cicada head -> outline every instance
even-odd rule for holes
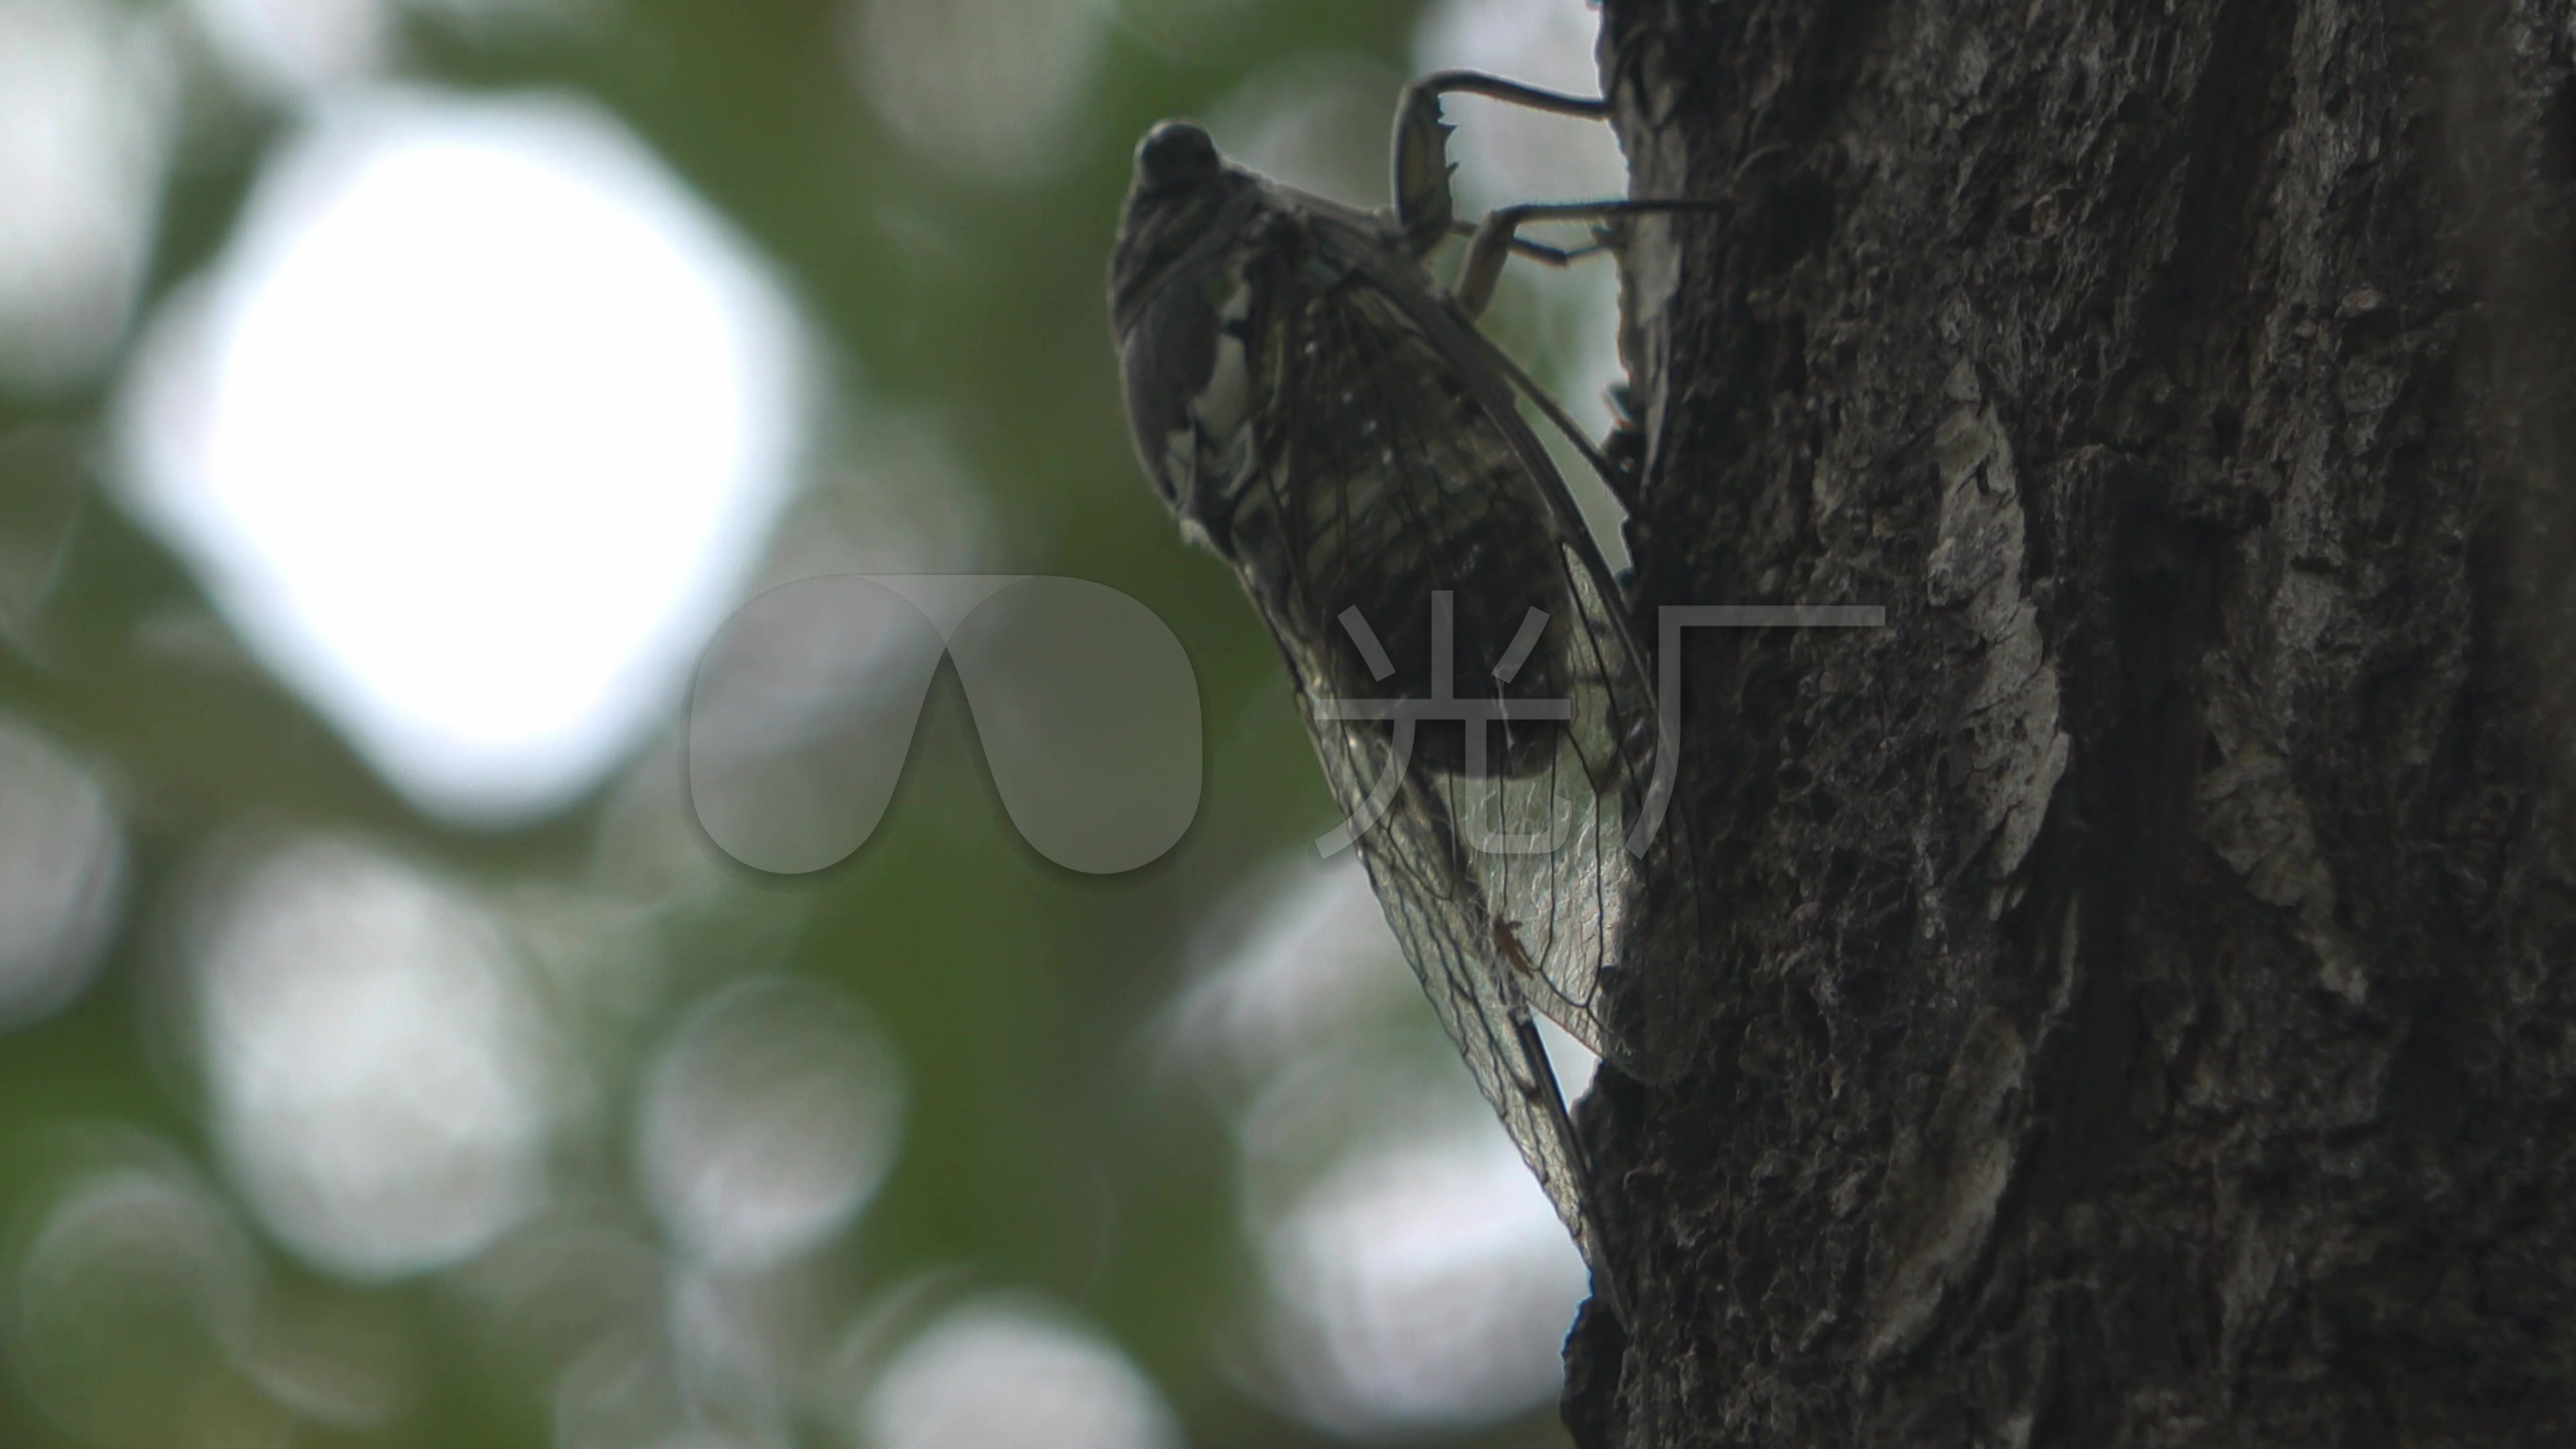
[[[1110,297],[1130,419],[1141,460],[1158,489],[1187,526],[1209,528],[1190,484],[1202,440],[1240,425],[1244,363],[1240,336],[1225,333],[1230,320],[1241,331],[1243,236],[1266,190],[1258,176],[1224,163],[1206,132],[1189,121],[1159,123],[1140,143],[1111,266]]]
[[[1158,124],[1139,142],[1112,263],[1111,288],[1115,326],[1122,338],[1131,329],[1147,295],[1172,279],[1173,267],[1207,238],[1228,197],[1252,179],[1227,167],[1206,131],[1194,122],[1175,119]]]

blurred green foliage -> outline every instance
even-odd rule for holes
[[[400,79],[468,90],[575,87],[608,105],[771,260],[838,357],[854,449],[865,455],[869,417],[910,413],[941,427],[983,487],[999,542],[979,567],[1097,579],[1139,598],[1176,630],[1199,675],[1209,765],[1202,812],[1184,844],[1149,869],[1103,880],[1062,871],[1019,842],[985,779],[953,677],[943,675],[894,810],[857,859],[810,881],[775,882],[732,869],[622,938],[581,942],[657,981],[628,1019],[611,1012],[569,1030],[610,1100],[557,1150],[556,1190],[598,1194],[604,1215],[640,1221],[617,1082],[635,1073],[642,1043],[692,998],[751,969],[833,982],[874,1011],[896,1043],[909,1079],[909,1122],[893,1174],[858,1226],[812,1271],[872,1291],[935,1269],[1043,1293],[1092,1317],[1162,1389],[1197,1444],[1331,1443],[1244,1393],[1230,1361],[1247,1278],[1225,1122],[1156,1061],[1153,1034],[1199,920],[1255,867],[1302,847],[1333,818],[1265,637],[1223,568],[1184,547],[1132,461],[1104,315],[1102,279],[1133,138],[1164,114],[1201,113],[1263,64],[1315,52],[1353,53],[1405,68],[1415,7],[1381,0],[1208,4],[1183,45],[1155,45],[1103,8],[1109,36],[1097,81],[1055,141],[1061,163],[1025,185],[963,177],[901,144],[854,92],[835,5],[818,0],[637,0],[588,5],[560,25],[504,27],[431,6],[406,11]],[[354,833],[499,893],[597,879],[609,819],[640,787],[620,775],[577,809],[501,834],[446,828],[410,809],[289,692],[235,655],[176,653],[148,642],[211,608],[186,570],[99,494],[105,381],[65,397],[0,401],[0,435],[21,440],[0,487],[80,494],[66,552],[0,663],[0,712],[32,724],[109,778],[129,831],[128,887],[102,975],[66,1010],[0,1037],[0,1208],[18,1215],[54,1170],[65,1125],[112,1122],[175,1144],[211,1182],[224,1182],[195,1081],[165,1022],[174,894],[210,840],[244,825]],[[404,1410],[374,1428],[255,1432],[207,1411],[199,1443],[546,1444],[551,1433],[543,1392],[477,1341],[443,1277],[352,1288],[263,1242],[262,1269],[286,1290],[391,1316],[415,1357]],[[201,104],[165,195],[145,311],[217,256],[286,110]],[[0,1445],[70,1443],[10,1374],[0,1394]],[[1447,1443],[1542,1444],[1560,1435],[1544,1408],[1521,1421]]]

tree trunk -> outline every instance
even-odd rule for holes
[[[1728,196],[1727,215],[1641,223],[1626,261],[1647,470],[1633,533],[1641,639],[1671,603],[1881,603],[1888,628],[1686,633],[1683,796],[1708,938],[1692,958],[1639,961],[1705,1025],[1696,1068],[1669,1085],[1604,1079],[1582,1113],[1635,1273],[1623,1322],[1595,1305],[1569,1341],[1566,1417],[1585,1446],[1933,1444],[2576,1444],[2576,880],[2564,839],[2576,534],[2576,19],[2564,0],[2487,0],[2423,9],[2363,0],[2027,0],[1869,5],[1828,0],[1611,0],[1600,53],[1639,195]]]

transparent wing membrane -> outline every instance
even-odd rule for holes
[[[1237,564],[1292,667],[1324,768],[1397,937],[1463,1059],[1569,1224],[1593,1246],[1580,1202],[1584,1163],[1529,1014],[1536,1010],[1633,1075],[1661,1077],[1666,1066],[1602,1013],[1603,975],[1613,970],[1637,882],[1627,835],[1651,765],[1654,702],[1643,671],[1557,479],[1518,416],[1461,359],[1419,328],[1406,302],[1363,273],[1351,272],[1282,308],[1281,384],[1268,392],[1234,525]]]

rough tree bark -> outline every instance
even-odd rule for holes
[[[1697,1068],[1653,1088],[1607,1078],[1582,1111],[1641,1272],[1624,1323],[1592,1307],[1568,1345],[1567,1419],[1583,1445],[2576,1444],[2576,878],[2565,839],[2576,402],[2576,10],[2561,0],[1961,0],[1610,0],[1600,54],[1639,195],[1733,195],[1725,219],[1643,225],[1630,256],[1631,344],[1649,459],[1635,535],[1642,638],[1661,603],[1883,603],[1888,629],[1687,635],[1685,797],[1716,930],[1693,961],[1645,961],[1706,1026]]]

